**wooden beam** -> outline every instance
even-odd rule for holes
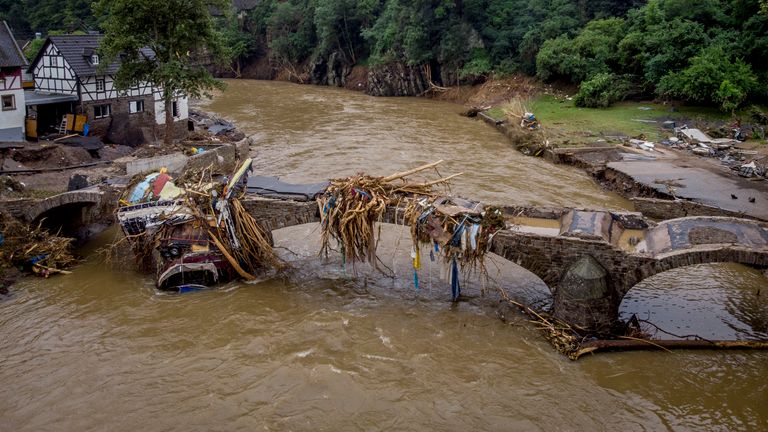
[[[735,350],[768,350],[768,341],[734,341],[712,340],[672,340],[619,339],[615,340],[596,340],[587,342],[581,345],[580,349],[574,355],[574,360],[586,354],[597,352],[614,351],[657,350],[684,349]]]

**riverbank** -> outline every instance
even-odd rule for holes
[[[562,99],[563,108],[554,106],[554,96],[546,95],[531,102],[532,111],[536,111],[541,127],[534,130],[522,127],[500,107],[480,111],[478,117],[508,137],[513,146],[528,155],[542,156],[550,161],[577,166],[590,174],[605,188],[632,200],[636,209],[653,218],[666,219],[687,216],[724,216],[741,217],[768,220],[768,184],[765,180],[765,166],[768,161],[768,145],[756,140],[746,143],[730,141],[726,150],[713,151],[708,145],[682,141],[678,136],[685,136],[676,125],[682,121],[690,121],[694,114],[710,116],[705,120],[700,116],[695,124],[710,125],[725,121],[719,114],[697,108],[669,111],[660,117],[665,110],[656,104],[625,104],[610,110],[577,109]],[[757,166],[760,174],[749,172],[744,176],[742,166]],[[707,149],[705,157],[700,157],[698,150]],[[567,118],[577,124],[561,122]]]
[[[56,254],[72,252],[77,247],[114,224],[114,213],[122,190],[136,176],[165,168],[175,173],[204,170],[221,175],[229,175],[234,171],[239,160],[247,158],[251,142],[234,126],[205,113],[192,112],[190,117],[195,129],[169,147],[158,143],[136,147],[100,143],[97,149],[62,144],[54,140],[2,146],[0,153],[0,295],[24,273],[45,276],[57,273],[67,273],[66,269],[78,262],[73,258],[54,260]]]
[[[548,86],[522,75],[500,79],[490,79],[480,85],[451,87],[430,87],[416,95],[462,105],[472,114],[481,112],[480,117],[503,133],[515,147],[527,155],[542,156],[556,163],[565,163],[585,170],[604,188],[633,201],[636,208],[657,219],[699,215],[716,215],[768,219],[768,184],[756,181],[767,174],[768,144],[758,139],[735,144],[730,152],[711,152],[725,159],[731,168],[735,169],[754,161],[763,174],[745,182],[720,164],[719,158],[703,162],[689,151],[662,148],[659,144],[675,136],[675,127],[685,126],[698,127],[718,136],[730,133],[730,117],[712,108],[690,107],[680,104],[669,104],[622,102],[609,109],[574,108],[571,96],[576,88]],[[532,134],[521,129],[504,113],[504,106],[514,99],[523,101],[543,125],[542,130]],[[354,85],[339,82],[343,88],[371,93],[363,78],[368,74],[364,67],[358,67]],[[656,144],[653,150],[639,150],[628,146],[633,139]],[[702,187],[695,191],[685,184],[700,184],[702,180],[721,193],[713,195]],[[277,77],[293,81],[290,75]],[[311,79],[301,83],[314,83]],[[739,114],[747,117],[748,111]]]

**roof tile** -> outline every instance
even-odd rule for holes
[[[6,22],[2,21],[0,25],[0,67],[18,67],[25,66],[27,62]]]

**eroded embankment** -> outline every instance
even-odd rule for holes
[[[566,164],[582,169],[593,177],[604,190],[614,192],[632,201],[636,210],[651,218],[663,220],[689,216],[724,216],[763,220],[768,216],[761,216],[758,208],[762,203],[754,204],[757,199],[766,199],[763,189],[753,184],[748,184],[746,189],[734,189],[734,194],[727,200],[725,206],[717,205],[715,200],[705,202],[688,194],[678,194],[686,185],[664,177],[669,175],[665,172],[659,172],[658,178],[644,181],[617,167],[616,162],[627,161],[627,155],[643,164],[641,159],[649,158],[617,145],[608,144],[590,147],[552,148],[542,133],[525,129],[516,124],[494,118],[480,111],[477,116],[506,136],[514,147],[525,155],[540,156],[556,164]],[[703,175],[719,189],[725,189],[738,182],[724,178],[711,167],[704,164],[699,164],[697,175]],[[675,163],[676,159],[671,159],[673,165],[678,165],[681,177],[691,168],[685,163]],[[737,194],[747,198],[738,201]],[[739,207],[735,203],[747,205]]]

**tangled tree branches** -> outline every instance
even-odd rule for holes
[[[239,199],[232,199],[231,202],[233,212],[232,214],[235,225],[236,232],[240,247],[230,252],[239,262],[246,263],[247,270],[254,272],[268,268],[273,268],[279,270],[283,270],[288,266],[285,262],[278,258],[265,231],[251,215],[245,209]]]
[[[377,237],[373,224],[382,220],[388,205],[396,205],[406,198],[419,197],[435,198],[434,186],[447,183],[461,173],[432,181],[422,182],[409,181],[406,177],[438,166],[443,160],[385,177],[375,177],[361,174],[347,178],[331,180],[331,184],[324,195],[317,200],[321,215],[322,243],[321,254],[327,255],[331,248],[331,238],[338,242],[345,260],[351,262],[369,262],[375,265]]]
[[[432,256],[435,252],[442,253],[445,263],[456,262],[465,275],[477,271],[482,275],[486,275],[484,259],[494,235],[507,225],[500,209],[492,206],[484,207],[481,204],[456,198],[440,198],[433,200],[412,201],[406,210],[406,219],[409,221],[414,248],[419,256],[421,246],[427,246]]]
[[[466,276],[474,271],[478,271],[485,276],[484,258],[494,234],[505,227],[505,220],[500,209],[456,198],[442,198],[433,190],[434,186],[442,184],[447,186],[458,174],[432,181],[418,182],[408,181],[407,177],[424,170],[436,167],[441,161],[384,177],[373,177],[362,174],[344,179],[333,180],[325,195],[318,200],[321,215],[322,241],[322,252],[327,256],[331,246],[331,238],[339,243],[343,258],[351,263],[367,261],[376,266],[377,235],[374,231],[374,222],[381,222],[389,205],[399,208],[405,202],[405,220],[410,225],[413,244],[414,283],[418,290],[419,280],[418,271],[421,266],[421,248],[428,245],[430,258],[434,260],[434,255],[441,253],[450,267],[452,295],[454,301],[460,296],[460,270]]]
[[[30,227],[13,218],[0,214],[0,231],[4,240],[0,244],[0,268],[15,266],[45,277],[58,273],[68,273],[64,270],[78,262],[71,253],[73,239],[52,234],[42,228],[42,223],[35,227]]]

